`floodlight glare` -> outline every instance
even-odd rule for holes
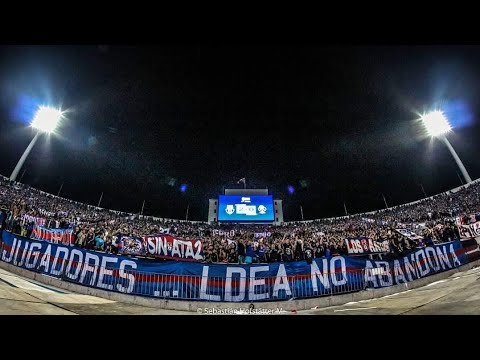
[[[449,150],[454,159],[462,173],[467,183],[470,183],[472,180],[466,169],[455,150],[453,148],[445,135],[452,130],[447,118],[445,116],[442,111],[437,110],[423,115],[421,117],[422,122],[425,128],[429,135],[433,137],[437,137],[443,141]]]
[[[433,137],[442,135],[448,133],[452,129],[447,119],[442,111],[434,111],[429,113],[422,116],[421,119],[429,135]]]
[[[53,108],[44,106],[41,106],[37,111],[33,120],[31,126],[41,131],[48,133],[52,133],[56,128],[58,124],[62,117],[62,111],[58,109]]]
[[[36,113],[34,118],[30,126],[38,130],[35,135],[25,150],[11,174],[10,179],[11,181],[15,181],[21,168],[36,142],[42,133],[50,134],[50,133],[54,132],[59,123],[62,118],[63,112],[59,109],[54,108],[45,106],[40,106]]]

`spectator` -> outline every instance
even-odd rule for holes
[[[314,257],[331,256],[337,254],[348,254],[344,239],[366,237],[374,241],[388,241],[391,247],[391,256],[402,256],[422,246],[451,241],[459,238],[461,228],[463,237],[469,232],[455,223],[467,225],[480,220],[480,182],[474,182],[454,193],[448,192],[416,202],[366,214],[361,214],[335,219],[320,219],[308,222],[291,222],[280,226],[252,224],[248,225],[192,223],[146,217],[140,218],[136,215],[102,209],[49,195],[24,185],[9,182],[6,178],[0,177],[0,226],[21,235],[31,236],[35,226],[42,225],[74,230],[74,245],[92,250],[118,253],[117,241],[123,236],[137,237],[164,232],[168,232],[182,239],[198,239],[202,241],[205,254],[205,260],[238,263],[254,261],[265,262],[289,261],[306,259],[306,250],[310,248]],[[415,237],[402,236],[398,232],[399,227],[408,230]],[[257,242],[254,233],[269,234]]]
[[[244,264],[245,262],[245,253],[246,255],[245,245],[242,239],[238,243],[238,263],[240,264]]]

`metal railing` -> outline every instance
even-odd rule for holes
[[[123,270],[93,266],[84,273],[85,266],[79,266],[80,270],[74,270],[75,266],[65,267],[58,277],[65,281],[71,282],[81,285],[94,287],[128,294],[168,299],[238,302],[245,301],[267,301],[299,299],[341,294],[359,291],[366,289],[364,270],[323,274],[325,285],[314,275],[315,279],[310,275],[294,275],[286,276],[286,283],[276,277],[218,277],[152,273],[134,270]],[[43,272],[43,268],[37,268],[37,271]]]

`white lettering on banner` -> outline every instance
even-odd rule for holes
[[[436,255],[435,249],[431,247],[427,247],[426,249],[425,247],[425,253],[430,267],[435,271],[439,271],[440,269],[440,267],[438,259]]]
[[[346,269],[345,259],[343,257],[339,256],[335,256],[330,259],[330,268],[332,284],[335,286],[341,286],[345,284],[346,284],[347,280]],[[342,278],[339,281],[337,278],[336,267],[335,263],[336,261],[340,261],[341,273]]]
[[[170,236],[163,236],[145,237],[147,245],[146,247],[148,254],[159,256],[186,258],[201,260],[204,258],[201,254],[202,248],[202,244],[200,240],[184,240],[176,239],[169,235]],[[196,251],[194,254],[194,248]]]
[[[110,284],[104,283],[104,277],[107,276],[113,276],[113,272],[111,268],[110,270],[107,263],[115,264],[119,261],[117,257],[113,257],[103,256],[102,259],[101,263],[100,268],[97,285],[96,286],[104,289],[113,290],[113,284]]]
[[[202,260],[203,258],[203,257],[200,253],[202,250],[202,245],[201,241],[198,241],[194,243],[194,247],[196,250],[196,252],[194,258],[198,260]]]
[[[48,245],[45,251],[44,252],[39,265],[37,269],[38,270],[43,267],[44,268],[44,272],[49,272],[50,259],[51,255],[51,245]]]
[[[18,252],[21,246],[22,240],[18,240],[16,248],[14,253],[13,260],[13,265],[17,266]]]
[[[256,273],[258,272],[265,271],[269,271],[269,266],[256,266],[250,268],[250,276],[249,299],[250,301],[255,300],[259,300],[268,299],[269,297],[269,293],[265,292],[257,294],[255,292],[255,287],[258,286],[262,286],[262,284],[265,288],[265,278],[257,279],[256,277]]]
[[[445,246],[441,246],[443,247],[438,247],[436,249],[439,262],[443,270],[447,269],[446,268],[445,265],[447,265],[450,270],[452,268],[452,264],[451,266],[450,262]],[[442,248],[444,252],[442,252]]]
[[[289,284],[284,264],[280,263],[279,266],[276,277],[274,285],[273,296],[274,298],[278,297],[278,292],[281,290],[285,290],[285,294],[289,297],[292,293]]]
[[[384,241],[380,242],[367,238],[362,238],[360,239],[345,239],[346,244],[347,248],[349,254],[377,253],[385,252],[389,252],[389,245],[388,241]]]
[[[357,253],[356,244],[356,240],[352,240],[346,239],[345,240],[347,246],[348,254]]]
[[[28,251],[25,263],[25,267],[29,269],[33,268],[36,266],[40,253],[39,251],[34,251],[32,250],[36,249],[40,250],[42,246],[41,245],[40,243],[34,243],[32,242]],[[34,258],[34,259],[32,263],[30,263],[30,260],[32,256],[32,253]]]
[[[318,292],[317,276],[320,281],[325,289],[331,288],[330,287],[330,283],[328,277],[328,259],[324,258],[322,260],[322,273],[320,270],[317,264],[317,260],[312,261],[311,268],[311,275],[312,287],[314,292]]]
[[[73,280],[77,280],[79,273],[81,269],[81,266],[83,262],[83,254],[80,250],[74,249],[70,252],[70,254],[69,261],[65,271],[68,278]],[[75,273],[73,274],[70,272],[72,267],[73,264],[75,267]],[[78,262],[74,260],[75,254],[78,258]]]
[[[11,237],[10,242],[13,246],[2,249],[0,257],[3,261],[28,268],[33,268],[56,277],[64,273],[70,280],[104,289],[132,293],[135,287],[136,275],[130,271],[137,268],[137,263],[132,260],[123,260],[115,256],[104,256],[98,253],[88,252],[67,246],[59,246],[46,242],[32,242],[22,238]],[[305,274],[306,264],[297,272],[294,265],[280,263],[275,265],[248,266],[244,267],[212,265],[220,278],[208,279],[210,266],[202,266],[202,275],[199,298],[212,301],[242,302],[291,297],[294,292],[288,278],[296,273]],[[356,268],[364,264],[365,268],[365,281],[368,286],[379,287],[386,287],[411,281],[434,273],[461,265],[460,260],[455,251],[463,254],[458,242],[419,249],[405,257],[390,261],[378,261],[352,262],[351,266]],[[314,259],[310,267],[310,273],[307,279],[296,281],[296,286],[304,285],[305,294],[318,293],[333,286],[338,287],[347,284],[352,278],[347,275],[346,264],[348,257],[334,256],[329,258]],[[167,295],[162,291],[163,296],[177,296],[182,287],[189,289],[190,284],[181,281],[169,281]],[[186,257],[196,244],[186,240],[175,239],[178,253]],[[155,248],[157,243],[146,240],[148,248]],[[163,277],[157,276],[156,286],[163,285]],[[118,268],[118,283],[114,282],[114,268]],[[273,277],[275,266],[278,266],[274,279],[269,277]],[[197,291],[196,285],[191,285],[193,290]],[[168,244],[173,250],[173,241]],[[337,288],[332,293],[339,292]]]
[[[55,256],[50,272],[51,275],[56,276],[60,275],[62,272],[65,264],[65,260],[63,260],[68,258],[68,255],[69,251],[67,248],[58,246],[56,251]],[[59,259],[60,259],[61,264],[60,269],[56,269],[57,264]],[[62,258],[59,257],[62,252],[63,254]]]
[[[450,252],[452,256],[453,262],[453,266],[455,266],[455,264],[458,264],[459,267],[461,264],[461,263],[456,255],[453,245],[454,244],[450,244]]]
[[[162,239],[161,237],[157,237],[153,238],[149,237],[147,239],[148,244],[147,251],[152,254],[165,255],[167,254],[166,238]]]
[[[458,225],[459,230],[461,239],[466,239],[470,238],[475,237],[470,227],[470,225]]]
[[[393,280],[390,271],[389,263],[385,261],[377,261],[376,264],[377,268],[381,268],[383,270],[381,274],[379,274],[379,282],[382,287],[390,286],[393,285]],[[386,281],[385,279],[386,276]]]
[[[97,273],[97,269],[100,263],[100,260],[98,256],[94,254],[87,252],[85,255],[85,259],[83,265],[83,267],[79,281],[80,283],[84,283],[84,280],[87,272],[91,272],[92,274],[89,283],[90,286],[93,286],[95,283]],[[90,260],[94,260],[94,266],[90,266]]]
[[[364,251],[363,247],[360,240],[352,240],[352,248],[355,254],[356,253],[363,253]]]
[[[409,255],[410,257],[410,261],[408,257],[409,256],[405,257],[404,258],[405,271],[409,282],[417,278],[419,278],[417,271],[417,267],[415,265],[415,254],[413,253]],[[412,276],[412,272],[413,274],[415,276]]]
[[[395,229],[397,232],[406,237],[412,240],[419,240],[423,239],[423,237],[418,235],[414,232],[407,229],[403,229],[402,228],[398,229]]]
[[[209,266],[203,266],[202,273],[202,277],[200,291],[200,299],[203,299],[213,301],[220,301],[221,299],[220,295],[207,294],[208,282],[208,278]]]
[[[57,244],[61,242],[62,238],[62,233],[59,231],[55,229],[54,229],[50,231],[51,237],[51,241]]]
[[[157,246],[155,249],[155,253],[159,255],[168,255],[167,243],[167,239],[165,238],[159,237],[158,239],[156,236],[155,240],[156,239]]]
[[[7,259],[6,253],[7,255],[7,251],[4,249],[2,253],[2,260],[8,263],[9,263],[12,261],[13,257],[13,253],[15,249],[17,241],[16,237],[15,239],[14,237],[10,251],[10,255]]]
[[[173,240],[173,245],[171,253],[172,256],[175,256],[182,257],[182,255],[179,249],[179,244],[178,240],[174,239]]]
[[[372,240],[373,239],[369,239],[367,240],[368,242],[368,249],[372,252],[377,252],[377,248]]]
[[[35,226],[33,230],[31,237],[34,239],[43,240],[58,244],[61,243],[67,245],[72,246],[73,233],[73,229],[54,229],[44,228],[39,226]]]
[[[475,236],[480,236],[480,222],[478,221],[477,221],[469,226],[471,227],[471,228]]]
[[[271,232],[261,232],[257,233],[254,233],[254,237],[256,238],[265,237],[269,237],[271,236]]]
[[[425,253],[423,249],[422,249],[415,252],[416,260],[416,264],[418,268],[420,277],[423,277],[427,275],[430,271],[430,269],[427,262],[425,257]],[[422,267],[422,263],[425,265],[425,269]]]
[[[195,255],[193,251],[193,247],[191,242],[188,242],[186,243],[185,258],[195,258]]]
[[[376,289],[377,286],[378,288],[377,278],[376,280],[376,275],[374,275],[372,270],[373,268],[372,262],[368,260],[366,261],[365,272],[365,282],[367,285],[370,281]]]
[[[85,262],[83,262],[83,253],[75,248],[70,252],[68,248],[64,247],[57,247],[55,255],[50,269],[51,250],[52,246],[48,245],[43,253],[38,252],[42,247],[40,243],[30,243],[26,240],[24,248],[21,247],[21,241],[14,238],[8,258],[6,250],[2,251],[2,260],[8,262],[12,262],[16,253],[22,251],[21,259],[18,266],[21,266],[25,260],[25,267],[30,269],[35,268],[40,271],[43,267],[43,272],[56,276],[61,274],[68,256],[69,257],[65,273],[71,280],[77,280],[81,270],[79,282],[84,284],[87,271],[91,272],[92,276],[88,284],[92,286],[113,290],[113,285],[109,285],[104,283],[105,276],[113,276],[112,270],[106,268],[108,263],[117,263],[118,258],[106,256],[102,258],[102,268],[99,267],[100,259],[98,255],[90,253],[85,253]],[[134,275],[125,272],[125,267],[129,266],[136,270],[137,265],[134,261],[128,260],[122,260],[119,273],[121,278],[126,280],[126,287],[121,284],[116,284],[119,291],[128,293],[132,292],[135,281]],[[40,262],[37,269],[36,265],[41,254]],[[98,274],[99,277],[96,285],[94,285]],[[57,270],[58,262],[62,265]],[[71,270],[74,266],[74,271]]]
[[[235,230],[226,231],[215,229],[213,230],[212,231],[212,235],[217,236],[234,237],[235,235]]]
[[[398,260],[394,260],[394,271],[395,283],[397,284],[404,283],[408,282],[406,280],[403,272],[399,261]]]
[[[146,248],[148,253],[152,254],[156,252],[156,244],[151,237],[147,237],[146,240]]]
[[[26,255],[28,251],[29,243],[28,241],[25,241],[25,245],[23,249],[22,254],[20,261],[17,265],[18,266],[23,266]]]
[[[237,302],[241,302],[245,299],[246,277],[246,269],[239,267],[227,267],[226,271],[225,294],[225,301]],[[239,289],[238,295],[233,296],[232,283],[233,273],[239,274],[239,282],[238,291]]]
[[[134,261],[128,260],[122,260],[120,264],[119,271],[119,277],[124,278],[122,279],[128,280],[128,286],[126,287],[124,286],[120,283],[117,284],[117,290],[121,292],[127,293],[131,293],[134,289],[135,279],[134,275],[130,273],[126,273],[125,266],[129,266],[133,269],[137,269],[137,265]]]

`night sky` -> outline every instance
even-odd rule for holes
[[[27,161],[22,182],[55,194],[63,182],[62,196],[96,205],[103,191],[102,207],[138,213],[145,198],[145,215],[183,219],[189,203],[189,220],[207,220],[208,200],[222,193],[224,187],[238,187],[236,180],[246,176],[248,187],[267,187],[275,198],[284,199],[284,220],[300,220],[300,204],[306,219],[344,215],[343,202],[351,213],[384,208],[382,192],[391,206],[422,198],[421,184],[432,195],[460,185],[459,170],[444,144],[426,137],[418,121],[419,113],[435,109],[443,109],[456,129],[448,137],[473,179],[480,177],[480,164],[476,159],[479,149],[480,120],[480,46],[317,46],[273,45],[93,46],[0,46],[0,173],[8,177],[34,133],[28,126],[38,104],[59,106],[68,111],[57,136],[41,136]],[[181,184],[186,184],[186,192],[180,192]],[[296,190],[289,194],[288,185]]]

